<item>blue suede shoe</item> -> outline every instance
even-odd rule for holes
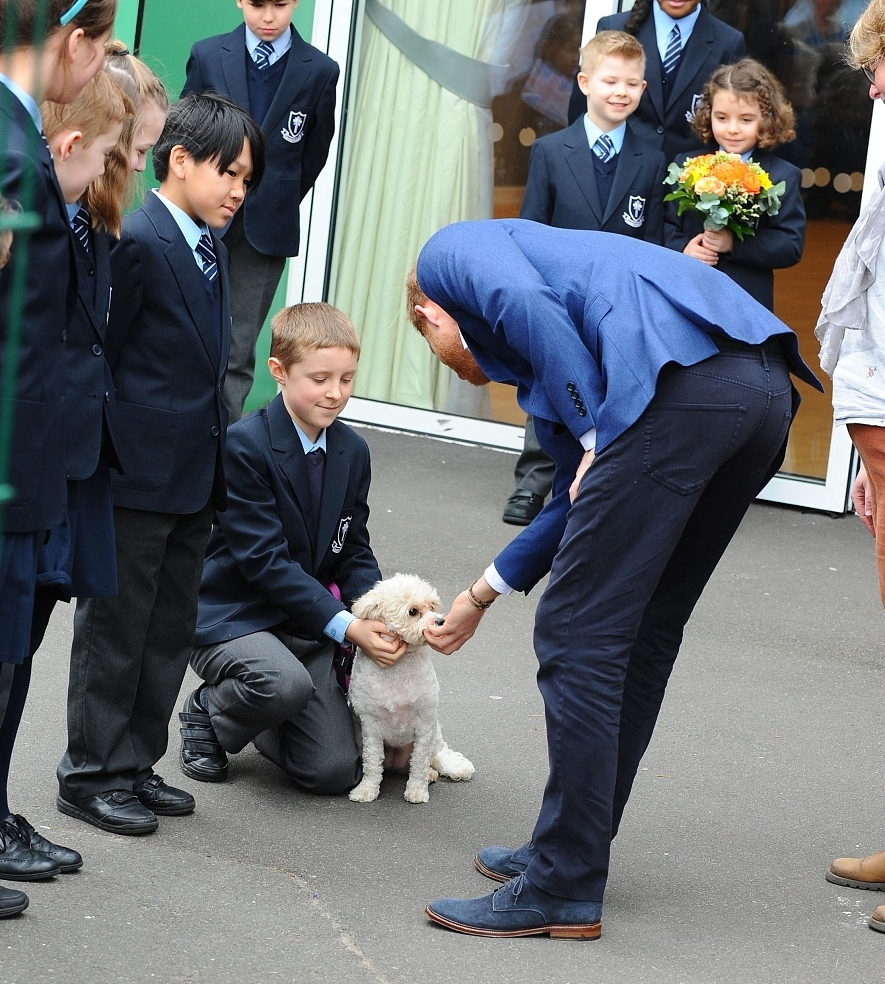
[[[425,909],[427,917],[444,927],[466,934],[490,937],[515,937],[549,934],[552,939],[598,939],[601,934],[602,903],[572,900],[548,894],[530,883],[524,874],[520,874],[491,894],[478,899],[466,900],[447,898],[434,901]]]
[[[480,873],[489,878],[501,882],[505,882],[519,874],[523,874],[536,852],[534,845],[531,841],[515,850],[509,848],[494,846],[481,849],[474,859],[475,866]]]

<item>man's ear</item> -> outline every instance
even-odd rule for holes
[[[440,319],[439,315],[440,309],[434,302],[428,300],[425,305],[415,305],[415,312],[420,316],[424,318],[427,322],[435,327],[439,327],[440,323]]]

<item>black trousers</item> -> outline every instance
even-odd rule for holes
[[[537,608],[534,642],[539,663],[538,682],[545,703],[550,771],[533,839],[538,851],[527,872],[531,881],[551,893],[568,898],[601,901],[608,873],[610,849],[641,758],[649,743],[688,618],[720,558],[778,456],[782,457],[792,416],[792,387],[784,361],[749,346],[744,352],[725,352],[689,368],[667,365],[661,373],[654,398],[638,422],[600,453],[584,477],[552,568],[550,582]]]

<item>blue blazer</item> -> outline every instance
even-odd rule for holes
[[[753,160],[769,173],[774,184],[785,180],[786,186],[778,215],[761,217],[754,236],[748,236],[741,242],[736,236],[731,254],[721,254],[717,268],[741,286],[759,302],[770,310],[774,308],[774,269],[786,268],[797,264],[801,259],[805,243],[806,220],[801,194],[801,173],[798,168],[766,151],[753,152]],[[678,217],[678,202],[670,202],[665,204],[665,246],[681,253],[689,241],[703,231],[703,218],[698,212],[689,211]],[[678,155],[676,160],[680,165],[689,157],[712,152],[709,147]],[[673,190],[671,185],[664,190]]]
[[[13,205],[36,213],[41,223],[28,237],[15,233],[10,260],[0,272],[0,375],[4,374],[10,313],[10,301],[17,254],[26,252],[26,270],[20,315],[20,335],[13,390],[2,393],[4,403],[9,398],[14,416],[9,455],[8,481],[15,490],[15,498],[4,509],[2,527],[8,532],[46,531],[62,522],[66,505],[65,452],[65,427],[66,331],[76,303],[77,284],[73,243],[63,196],[57,182],[50,153],[23,104],[0,84],[0,193]]]
[[[579,438],[595,426],[600,451],[639,419],[654,395],[659,372],[666,363],[693,365],[718,353],[715,336],[725,336],[755,345],[779,335],[789,367],[796,376],[822,391],[821,384],[801,359],[795,334],[726,276],[694,259],[625,236],[614,251],[610,234],[558,229],[522,220],[490,220],[454,224],[437,232],[420,251],[417,273],[423,291],[454,318],[479,365],[492,380],[516,385],[519,406],[534,418],[538,442],[556,464],[552,501],[495,561],[499,573],[514,589],[527,590],[548,571],[565,526],[568,503],[567,491],[582,453]]]
[[[244,228],[247,239],[259,253],[276,256],[296,256],[299,249],[299,204],[312,188],[326,161],[334,130],[334,113],[339,67],[336,62],[309,44],[292,28],[292,41],[287,63],[276,94],[264,120],[258,120],[267,139],[265,175],[258,190],[249,194],[244,204]],[[233,32],[204,39],[193,46],[187,65],[187,75],[182,94],[212,90],[224,95],[246,110],[250,110],[246,64],[245,25],[240,25]]]
[[[608,204],[600,203],[593,159],[582,117],[569,127],[535,141],[531,149],[528,175],[520,217],[562,228],[594,230],[618,233],[661,245],[663,238],[663,197],[667,163],[662,153],[639,140],[634,134],[628,121],[622,148],[619,154]]]
[[[741,33],[713,16],[702,6],[692,34],[684,47],[670,95],[665,97],[662,66],[652,13],[641,26],[636,35],[646,53],[647,62],[646,73],[647,86],[631,119],[638,136],[653,146],[663,151],[668,163],[674,160],[677,154],[696,146],[698,138],[691,127],[695,101],[715,68],[738,61],[747,55],[745,41]],[[596,30],[623,30],[629,13],[608,15],[599,20]]]
[[[216,509],[223,509],[225,499],[222,454],[228,417],[221,393],[230,345],[230,300],[226,248],[213,234],[219,276],[222,306],[220,351],[203,275],[188,244],[167,207],[150,191],[139,209],[124,218],[122,236],[111,249],[112,298],[105,349],[116,389],[121,447],[126,473],[110,472],[116,507],[185,515],[200,511],[212,496]]]
[[[298,635],[321,638],[327,622],[382,578],[370,546],[367,527],[370,474],[369,452],[365,440],[339,420],[326,429],[327,453],[319,522],[312,521],[308,467],[302,444],[279,394],[269,405],[231,425],[224,459],[228,486],[228,508],[219,517],[208,544],[200,592],[196,645],[212,644],[278,626]],[[333,580],[341,590],[343,605],[326,588]]]

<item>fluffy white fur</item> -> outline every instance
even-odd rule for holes
[[[404,796],[410,803],[426,803],[429,798],[428,784],[441,774],[453,780],[470,780],[475,772],[473,765],[462,755],[449,749],[442,736],[438,720],[439,686],[423,633],[424,627],[438,615],[440,601],[437,592],[426,582],[413,575],[398,574],[380,582],[352,605],[352,612],[359,618],[379,620],[408,644],[408,652],[393,666],[382,668],[357,649],[349,690],[349,702],[359,722],[362,735],[363,780],[348,795],[355,802],[371,802],[378,798],[385,761],[385,745],[389,750],[387,764],[394,767],[409,764],[409,775]]]

